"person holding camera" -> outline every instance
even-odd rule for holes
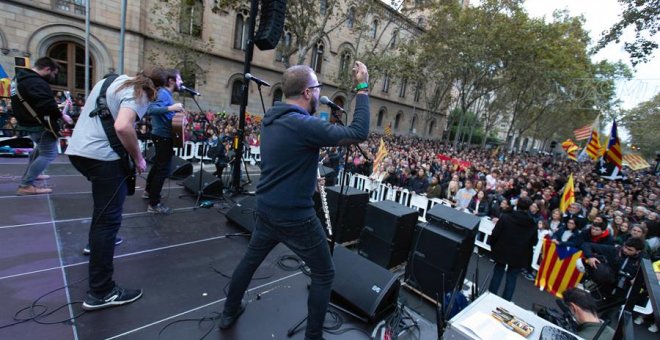
[[[576,331],[576,335],[588,340],[596,339],[601,340],[609,340],[613,338],[614,334],[614,330],[601,321],[597,313],[597,301],[586,291],[576,288],[567,289],[563,294],[563,301],[568,307],[577,322],[578,326]]]

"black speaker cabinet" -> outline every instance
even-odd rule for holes
[[[239,201],[227,212],[226,217],[229,221],[237,225],[248,232],[252,233],[254,229],[255,220],[256,204],[256,196],[246,196],[243,200]]]
[[[333,168],[327,167],[323,165],[319,164],[318,168],[319,170],[320,175],[325,178],[325,185],[326,187],[330,187],[336,185],[337,175]]]
[[[184,187],[197,195],[201,189],[202,194],[208,196],[215,196],[219,197],[222,196],[223,185],[221,180],[215,176],[208,172],[204,171],[201,172],[201,188],[200,185],[200,172],[197,171],[185,179],[183,182]]]
[[[443,291],[448,292],[454,289],[457,282],[463,283],[473,249],[475,237],[474,233],[466,232],[467,228],[462,228],[445,221],[434,221],[427,223],[417,223],[413,237],[412,247],[405,272],[405,279],[407,283],[416,288],[429,297],[435,298],[437,294],[441,296]]]
[[[357,315],[371,321],[378,320],[396,306],[399,292],[399,282],[394,274],[340,245],[336,245],[333,255],[335,270],[335,277],[332,288],[333,294],[333,301],[341,306],[345,306]]]
[[[279,42],[284,27],[286,8],[286,0],[261,0],[261,13],[258,30],[255,34],[254,44],[261,50],[270,50],[275,48]]]
[[[172,179],[178,180],[183,179],[191,175],[193,171],[193,165],[188,161],[176,156],[173,156],[171,162],[170,171],[168,177]],[[145,150],[145,159],[152,165],[154,160],[155,154],[155,148],[153,146]]]
[[[352,241],[358,239],[361,231],[364,225],[364,219],[366,207],[369,199],[368,193],[351,187],[345,186],[340,194],[340,186],[333,186],[331,187],[326,187],[326,196],[332,225],[336,242],[343,242]],[[337,220],[337,211],[340,198],[341,202],[339,222]],[[321,221],[325,221],[324,215]]]
[[[364,228],[360,237],[359,253],[376,263],[386,268],[390,268],[399,264],[405,261],[408,255],[412,238],[413,231],[418,218],[418,211],[394,202],[386,200],[387,201],[373,202],[368,204],[366,211]]]
[[[434,222],[438,222],[442,224],[448,224],[454,227],[458,232],[476,235],[477,230],[481,220],[477,216],[454,209],[448,206],[441,204],[437,204],[427,212],[427,220]]]

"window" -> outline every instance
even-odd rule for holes
[[[378,25],[379,24],[377,19],[375,19],[372,23],[371,29],[370,32],[370,36],[375,39],[377,37]]]
[[[432,136],[435,125],[435,121],[431,121],[429,124],[428,132],[428,136]]]
[[[392,35],[390,45],[390,49],[394,49],[396,48],[399,32],[398,30],[395,30]]]
[[[394,130],[398,130],[399,129],[399,125],[401,120],[403,116],[403,114],[404,113],[400,112],[396,115],[395,119]]]
[[[54,8],[58,10],[73,13],[77,15],[85,15],[85,0],[54,0],[53,3]]]
[[[389,90],[390,82],[390,78],[388,74],[386,73],[385,72],[384,76],[382,92],[386,92],[386,94]]]
[[[320,6],[319,11],[322,16],[325,16],[327,11],[327,0],[320,0]]]
[[[405,97],[406,93],[407,85],[407,80],[406,78],[402,78],[399,90],[399,97]]]
[[[422,87],[421,83],[418,82],[416,86],[415,87],[414,100],[415,102],[419,102],[421,95],[421,87]]]
[[[188,61],[190,62],[184,62],[177,65],[177,67],[180,71],[180,74],[183,82],[187,87],[196,88],[197,86],[197,77],[196,75],[199,68],[194,62]]]
[[[245,50],[247,46],[248,24],[248,20],[249,16],[247,10],[241,10],[236,16],[234,38],[234,49]]]
[[[52,88],[55,91],[69,90],[74,98],[80,94],[85,95],[85,57],[84,46],[73,42],[68,41],[66,42],[58,42],[48,48],[47,55],[55,60],[62,67]],[[89,73],[90,75],[89,84],[90,90],[95,82],[93,78],[95,64],[94,59],[90,54],[89,66],[90,65]]]
[[[278,88],[274,90],[273,94],[273,98],[272,105],[274,105],[276,101],[277,102],[281,102],[283,97],[283,92],[281,88]]]
[[[346,75],[351,69],[351,52],[347,50],[346,50],[341,54],[340,59],[340,75]]]
[[[242,100],[243,92],[243,81],[240,79],[236,79],[232,84],[231,99],[230,103],[232,104],[230,105],[240,105]]]
[[[423,16],[421,16],[417,18],[417,22],[418,26],[423,27],[425,26],[425,17]]]
[[[385,113],[385,109],[381,109],[380,111],[379,109],[377,120],[377,127],[381,127],[383,122],[383,120]]]
[[[416,118],[418,117],[414,116],[411,123],[409,132],[412,133],[414,132],[415,128]]]
[[[279,45],[276,51],[276,61],[283,62],[285,62],[285,52],[286,52],[290,51],[291,47],[292,38],[292,34],[285,28],[285,32],[282,36],[282,44],[279,44]]]
[[[190,0],[181,2],[180,23],[180,33],[190,35],[194,37],[201,37],[202,32],[203,16],[203,9],[204,5],[202,0]]]
[[[312,55],[311,68],[318,74],[320,74],[322,68],[323,58],[324,46],[322,42],[318,42],[314,47],[312,51]]]
[[[355,7],[350,7],[347,13],[346,26],[349,28],[353,28],[355,20]]]

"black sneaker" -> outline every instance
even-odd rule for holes
[[[159,203],[155,206],[153,206],[149,205],[147,211],[149,213],[162,214],[167,215],[172,213],[172,209],[163,205],[162,203]]]
[[[102,298],[98,298],[89,293],[88,293],[86,298],[82,305],[82,310],[91,311],[127,304],[135,301],[141,297],[143,293],[141,289],[125,289],[118,286],[115,286],[112,291]]]
[[[248,302],[242,301],[240,306],[238,310],[235,314],[231,316],[227,316],[225,312],[223,311],[222,315],[219,320],[219,328],[222,329],[226,329],[232,326],[235,322],[245,310]]]
[[[90,253],[90,247],[88,243],[84,248],[83,251],[83,255],[89,255]],[[116,237],[115,242],[115,246],[117,246],[123,243],[123,239],[120,237]]]

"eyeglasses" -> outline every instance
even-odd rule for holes
[[[307,87],[309,89],[319,88],[320,90],[323,86],[323,84],[319,84],[315,85]]]

